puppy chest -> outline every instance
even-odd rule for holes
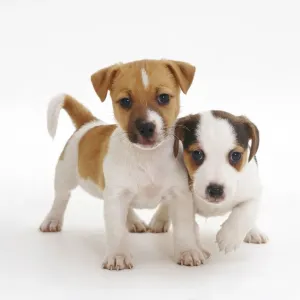
[[[154,208],[161,202],[163,195],[163,187],[153,184],[147,184],[149,185],[139,186],[138,191],[134,197],[132,203],[131,202],[132,207],[137,208],[145,208],[145,209],[149,208]]]
[[[157,206],[161,200],[163,193],[166,188],[166,182],[165,177],[162,172],[161,172],[152,167],[150,168],[140,168],[135,178],[136,194],[132,202],[132,205],[137,208],[153,208]]]

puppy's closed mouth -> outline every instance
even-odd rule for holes
[[[210,197],[206,198],[206,202],[207,201],[211,203],[216,204],[223,202],[225,198],[225,196],[224,196],[220,198],[218,198]]]
[[[156,139],[154,138],[147,138],[140,136],[138,139],[138,143],[144,146],[152,146],[156,143]]]
[[[139,148],[147,150],[151,150],[156,148],[161,145],[163,141],[159,141],[158,139],[154,138],[149,138],[139,137],[137,143],[134,143],[135,146]]]
[[[225,195],[221,196],[223,197],[218,198],[206,196],[202,196],[198,194],[194,191],[194,195],[195,194],[197,198],[201,199],[203,201],[213,204],[218,204],[224,201],[225,199]]]

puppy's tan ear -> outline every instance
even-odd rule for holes
[[[195,66],[185,62],[169,60],[166,60],[166,64],[167,66],[174,76],[184,94],[186,94],[188,91],[193,81],[196,69]]]
[[[118,65],[114,65],[100,70],[95,73],[91,76],[92,85],[93,85],[95,91],[103,103],[104,100],[105,101],[108,92],[111,88],[114,79],[118,70]]]
[[[241,117],[246,126],[249,135],[249,139],[251,139],[251,144],[250,153],[248,161],[250,162],[251,160],[256,154],[258,150],[259,146],[260,139],[259,135],[259,131],[256,125],[250,121],[247,117],[243,116]]]

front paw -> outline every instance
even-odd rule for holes
[[[267,243],[268,241],[269,240],[267,235],[259,230],[260,229],[254,228],[247,233],[247,234],[244,240],[244,242],[248,243],[261,244]]]
[[[39,228],[41,232],[60,232],[62,228],[63,222],[62,218],[59,218],[55,216],[53,218],[50,214],[50,216],[47,216],[40,226]]]
[[[210,256],[209,252],[203,249],[200,249],[196,250],[188,250],[180,253],[177,259],[177,263],[180,265],[189,266],[198,266],[205,263],[206,259],[208,259]]]
[[[114,270],[118,270],[116,271],[127,269],[131,269],[133,268],[133,264],[131,255],[129,254],[115,254],[113,255],[107,255],[102,265],[103,269]]]
[[[216,238],[216,242],[218,243],[219,250],[224,252],[227,253],[234,251],[240,246],[244,239],[245,235],[246,234],[241,234],[238,230],[229,225],[224,224],[220,230],[217,234]]]

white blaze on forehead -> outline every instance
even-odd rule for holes
[[[145,89],[147,89],[147,88],[149,85],[149,78],[147,73],[145,69],[143,67],[141,70],[142,83],[143,83]]]
[[[161,116],[156,112],[152,110],[148,110],[147,113],[147,121],[149,122],[153,122],[156,126],[156,131],[158,134],[162,131],[163,127],[163,120]]]
[[[236,139],[233,127],[229,123],[227,120],[219,118],[214,117],[212,113],[209,111],[201,114],[200,124],[197,129],[197,135],[204,152],[207,152],[207,157],[217,153],[223,153],[225,155],[232,149],[236,146]]]

